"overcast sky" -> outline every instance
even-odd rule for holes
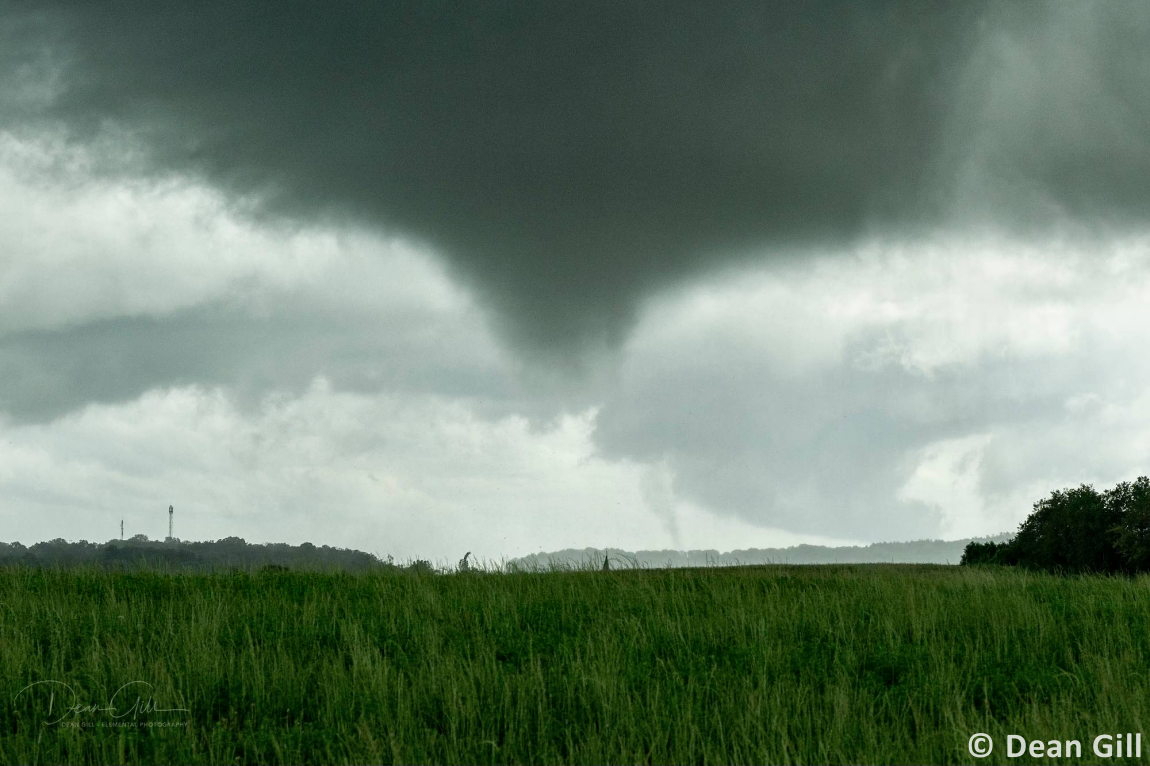
[[[1087,482],[1103,486],[1150,472],[1150,5],[1143,3],[640,3],[330,3],[0,2],[0,516],[3,540],[109,539],[124,531],[161,539],[173,504],[178,538],[329,543],[404,558],[497,558],[568,547],[735,548],[969,536],[1010,531],[1050,489]]]

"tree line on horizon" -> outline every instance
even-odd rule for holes
[[[1054,491],[1047,497],[1035,503],[1031,514],[1022,522],[1016,535],[1006,542],[971,542],[965,548],[961,561],[962,565],[993,564],[1072,573],[1136,573],[1150,571],[1150,479],[1143,475],[1132,482],[1123,482],[1101,493],[1089,484]]]
[[[464,558],[454,570],[437,568],[422,560],[402,565],[359,550],[319,546],[306,542],[297,546],[281,543],[255,544],[235,536],[209,541],[153,540],[140,533],[129,538],[101,543],[55,539],[26,546],[19,543],[0,543],[0,566],[67,567],[92,565],[105,568],[154,567],[195,571],[221,569],[331,569],[354,572],[399,570],[424,572],[439,571],[479,571]],[[775,564],[917,563],[949,564],[959,561],[970,538],[962,540],[926,540],[874,543],[863,546],[831,547],[807,544],[778,549],[712,550],[672,550],[570,549],[548,553],[533,554],[506,562],[506,571],[549,571],[553,569],[599,568],[605,555],[613,568],[663,568]],[[1005,542],[1009,534],[974,539],[975,542]]]
[[[60,538],[27,546],[17,543],[0,543],[0,565],[20,565],[38,567],[93,566],[108,569],[154,568],[199,571],[226,569],[257,570],[314,570],[360,572],[385,570],[431,572],[430,562],[418,561],[405,565],[395,564],[391,557],[385,560],[364,551],[316,545],[306,542],[299,545],[249,543],[239,536],[207,541],[152,540],[141,534],[127,539],[98,543],[85,541],[69,542]]]
[[[973,539],[961,550],[961,565],[992,564],[1062,572],[1134,573],[1150,571],[1150,478],[1143,476],[1099,493],[1091,484],[1058,490],[1037,502],[1012,539]],[[432,572],[431,563],[420,560],[401,566],[366,552],[305,543],[295,546],[284,543],[255,544],[236,537],[205,541],[151,540],[143,534],[99,544],[83,540],[73,543],[60,538],[28,546],[0,541],[0,566],[23,565],[41,567],[93,566],[117,569],[155,567],[208,571],[218,569],[311,569],[359,572],[377,570]],[[925,545],[936,556],[959,541],[927,541],[885,543],[841,550],[808,545],[787,549],[734,551],[727,555],[712,551],[643,551],[639,554],[654,554],[664,566],[769,562],[755,560],[763,554],[772,563],[842,563],[845,552],[879,560],[906,560],[907,548],[921,555]],[[537,555],[512,563],[534,569],[561,554],[591,554],[589,550]],[[633,554],[613,551],[637,566],[652,565]],[[737,561],[726,561],[734,553]]]

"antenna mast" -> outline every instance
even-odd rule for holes
[[[174,507],[170,505],[169,508],[169,533],[168,537],[170,541],[173,537],[173,525]]]
[[[123,521],[121,518],[120,527],[120,536],[121,542],[123,539]]]

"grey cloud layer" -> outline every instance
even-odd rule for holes
[[[118,317],[60,329],[27,331],[0,338],[0,378],[5,381],[0,397],[0,410],[18,422],[45,422],[92,403],[116,403],[131,400],[154,388],[186,385],[223,386],[253,404],[272,391],[300,393],[321,375],[343,390],[405,392],[488,399],[494,408],[517,388],[496,361],[476,350],[484,342],[456,317],[445,319],[412,311],[402,316],[333,316],[283,300],[257,317],[246,307],[217,302],[163,316]]]
[[[511,338],[538,352],[622,338],[647,292],[755,249],[805,250],[870,234],[937,226],[957,218],[1013,227],[1043,227],[1068,221],[1091,227],[1145,221],[1150,205],[1147,92],[1150,9],[1140,4],[731,3],[557,3],[485,4],[468,8],[421,3],[226,3],[12,4],[4,6],[9,128],[61,124],[78,141],[117,134],[141,150],[134,173],[193,173],[230,192],[259,199],[265,211],[292,216],[353,218],[421,238],[445,253],[456,275],[479,287]]]
[[[753,355],[728,356],[718,365],[699,347],[683,348],[695,361],[648,357],[631,361],[631,373],[599,413],[595,442],[604,456],[656,462],[665,460],[674,473],[676,494],[725,513],[761,524],[764,519],[792,531],[819,535],[830,528],[839,537],[871,540],[937,538],[943,525],[939,507],[898,496],[921,462],[924,446],[983,432],[1003,436],[992,448],[979,482],[988,495],[1014,490],[1020,482],[1050,473],[1058,477],[1092,477],[1137,460],[1141,455],[1107,453],[1105,461],[1082,457],[1082,444],[1099,438],[1082,421],[1064,435],[1080,441],[1024,445],[1016,433],[1049,435],[1061,426],[1068,390],[1109,391],[1103,378],[1114,369],[1087,363],[1084,371],[1058,360],[988,360],[955,366],[929,379],[893,364],[864,371],[845,361],[881,341],[880,333],[864,333],[847,344],[844,363],[810,371],[799,377],[781,375]],[[1076,362],[1098,362],[1084,354]]]
[[[1131,262],[1117,267],[1114,252],[1092,251],[1031,262],[1004,242],[981,257],[962,247],[936,261],[887,259],[874,271],[850,259],[839,259],[834,274],[800,270],[762,282],[752,274],[691,299],[690,294],[646,315],[629,343],[619,380],[598,412],[595,442],[601,455],[667,465],[678,497],[754,523],[769,521],[791,531],[872,540],[935,537],[965,516],[986,519],[964,528],[977,534],[1012,528],[1033,501],[1053,487],[1084,482],[1114,483],[1137,475],[1150,457],[1145,428],[1147,366],[1137,349],[1146,343],[1147,244],[1139,245]],[[971,464],[941,471],[927,466],[929,454],[947,443],[966,439],[986,442],[971,452]],[[928,498],[910,492],[924,466],[936,485]],[[955,497],[960,482],[969,481],[975,501]]]

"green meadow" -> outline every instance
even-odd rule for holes
[[[431,574],[274,572],[199,574],[0,568],[0,763],[717,763],[1009,763],[1042,759],[1006,757],[1006,736],[1081,741],[1084,757],[1046,761],[1099,763],[1090,743],[1100,733],[1144,732],[1143,762],[1150,754],[1150,578],[1059,577],[997,568],[897,565]],[[986,759],[973,759],[966,746],[973,733],[991,734],[995,751]]]

